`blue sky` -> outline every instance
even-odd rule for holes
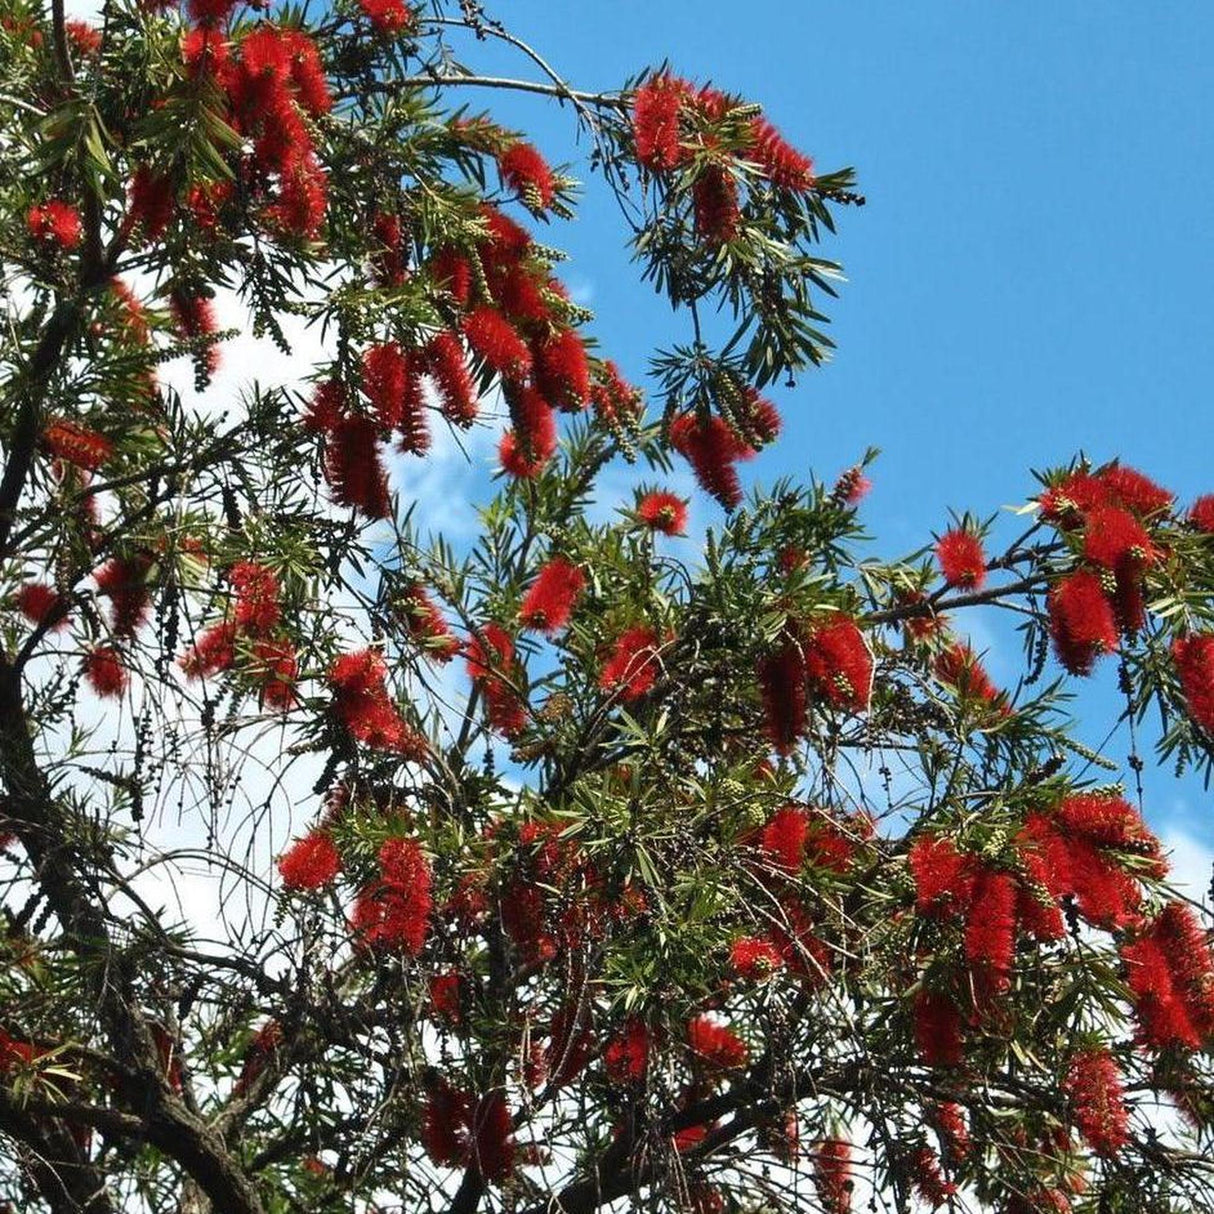
[[[1209,209],[1214,176],[1214,10],[1207,5],[880,4],[663,0],[659,3],[516,0],[495,10],[578,88],[607,89],[666,57],[679,74],[752,97],[823,170],[854,164],[869,205],[845,212],[825,254],[843,262],[849,280],[831,313],[838,356],[791,392],[774,392],[786,420],[786,437],[750,469],[762,481],[811,470],[828,479],[873,443],[883,449],[865,516],[884,556],[904,554],[947,525],[949,507],[988,513],[1033,493],[1030,468],[1065,462],[1081,448],[1100,461],[1118,454],[1188,499],[1214,489],[1210,460],[1214,249]],[[623,227],[607,192],[574,159],[574,172],[589,183],[577,221],[554,230],[551,240],[574,254],[564,277],[590,297],[601,344],[639,379],[651,348],[681,339],[686,331],[625,261]],[[570,111],[516,95],[468,90],[468,100],[525,129],[550,157],[572,159]],[[1147,800],[1155,824],[1214,845],[1214,817],[1200,785],[1151,778]],[[1117,710],[1110,662],[1079,706],[1089,736]],[[470,59],[487,70],[526,75],[518,56],[478,46]],[[1011,680],[1018,669],[1015,642],[996,640],[993,672]]]

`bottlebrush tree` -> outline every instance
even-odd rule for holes
[[[1214,959],[1201,913],[1173,888],[1133,776],[1076,739],[1061,698],[1099,664],[1119,668],[1128,722],[1160,721],[1160,757],[1209,772],[1214,753],[1214,497],[1187,506],[1128,464],[1062,466],[1029,483],[1018,535],[966,514],[903,560],[877,560],[860,531],[867,457],[836,480],[743,491],[737,466],[777,440],[781,419],[764,391],[822,361],[835,266],[818,252],[841,210],[861,203],[849,171],[822,173],[749,101],[656,67],[610,95],[578,92],[479,6],[376,0],[269,9],[222,0],[107,0],[94,26],[29,0],[7,0],[0,26],[0,241],[8,317],[0,343],[0,733],[5,931],[0,979],[0,1198],[9,1210],[116,1212],[758,1210],[1214,1210],[1211,1151]],[[469,104],[508,88],[549,95],[591,139],[591,167],[620,198],[636,259],[675,315],[644,395],[593,342],[591,319],[561,285],[555,248],[575,184],[525,139]],[[496,487],[475,542],[419,535],[394,483],[442,431],[483,434],[503,413]],[[220,399],[207,389],[236,330],[287,340],[306,325],[298,381]],[[968,612],[1004,608],[1023,622],[1027,668],[1016,687],[998,688],[960,632]],[[147,892],[199,870],[218,874],[237,931]],[[726,512],[701,545],[687,536],[688,502],[671,476],[681,465]],[[486,39],[515,48],[536,79],[480,75],[474,51]],[[602,471],[618,459],[638,466],[636,498],[606,501]],[[198,395],[172,391],[160,367],[189,358]]]

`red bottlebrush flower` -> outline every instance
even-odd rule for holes
[[[917,992],[913,1006],[914,1032],[917,1047],[925,1065],[932,1067],[953,1067],[960,1066],[963,1056],[962,1019],[958,1007],[947,993],[933,991],[924,986]]]
[[[597,381],[591,386],[591,399],[600,418],[614,431],[619,431],[635,424],[639,419],[642,409],[642,397],[640,391],[627,383],[613,360],[605,360],[601,365]]]
[[[90,651],[84,660],[84,676],[96,694],[104,698],[118,698],[127,686],[128,676],[118,651],[110,646],[98,646]]]
[[[814,628],[805,649],[805,660],[808,681],[821,696],[839,710],[859,712],[867,710],[871,695],[873,676],[873,660],[862,632],[850,617],[838,615],[829,622]]]
[[[968,644],[954,643],[938,655],[934,664],[934,672],[941,680],[954,686],[962,697],[982,700],[992,704],[1000,702],[1004,695],[991,681],[980,661]]]
[[[685,534],[688,514],[688,501],[668,491],[656,490],[643,494],[636,505],[636,514],[640,521],[653,530],[671,536],[680,536]]]
[[[230,198],[233,193],[231,183],[224,181],[218,181],[206,185],[200,184],[192,186],[187,195],[186,204],[195,222],[200,229],[207,232],[214,232],[219,228],[220,212],[223,206]]]
[[[94,576],[100,595],[110,599],[110,622],[113,633],[120,638],[131,638],[146,620],[151,594],[147,579],[150,561],[145,555],[129,558],[114,557],[95,572]]]
[[[345,413],[345,389],[339,380],[331,379],[316,384],[302,420],[304,428],[311,434],[321,434],[333,431]]]
[[[455,1167],[462,1164],[466,1159],[468,1148],[467,1123],[471,1110],[471,1099],[465,1094],[457,1091],[440,1079],[431,1089],[424,1107],[420,1140],[430,1159],[436,1164]]]
[[[679,114],[688,90],[685,82],[665,74],[649,78],[636,92],[633,99],[632,128],[637,161],[647,169],[657,174],[676,167],[685,159],[686,153],[679,143]]]
[[[242,1069],[233,1089],[234,1094],[239,1096],[245,1093],[256,1078],[263,1073],[267,1064],[283,1042],[282,1028],[277,1020],[269,1020],[255,1033],[248,1045],[243,1062]]]
[[[758,166],[769,181],[779,188],[802,194],[812,189],[815,183],[813,161],[790,145],[770,122],[757,115],[750,123],[751,145],[746,154],[747,158]]]
[[[715,1021],[705,1014],[701,1014],[689,1021],[687,1027],[688,1044],[697,1059],[711,1068],[723,1070],[739,1068],[745,1065],[749,1058],[749,1050],[743,1041],[728,1027]]]
[[[41,625],[60,609],[65,599],[52,587],[40,582],[26,582],[16,594],[16,606],[23,616],[35,625]],[[57,631],[65,627],[68,621],[65,614],[50,627]]]
[[[760,981],[765,979],[782,966],[783,960],[775,946],[768,941],[749,937],[744,937],[735,941],[731,947],[730,962],[734,970],[740,977],[752,981]]]
[[[1062,1086],[1070,1101],[1076,1127],[1090,1147],[1098,1154],[1107,1158],[1115,1157],[1129,1140],[1128,1127],[1129,1114],[1125,1105],[1121,1073],[1114,1059],[1107,1049],[1097,1048],[1081,1052],[1072,1059]]]
[[[298,671],[298,658],[294,646],[286,640],[262,640],[253,645],[252,655],[254,666],[253,673],[260,683],[260,698],[263,705],[278,711],[288,711],[297,703],[295,688]]]
[[[616,641],[600,672],[599,685],[603,690],[615,692],[622,701],[631,702],[646,694],[654,686],[660,667],[657,633],[652,629],[642,625],[627,629]]]
[[[532,211],[544,211],[551,206],[555,196],[555,183],[552,170],[539,152],[530,143],[518,142],[498,156],[498,167],[504,184],[509,188],[517,191],[523,201]]]
[[[289,60],[290,77],[297,101],[309,115],[316,117],[329,112],[332,107],[332,101],[324,68],[317,45],[303,30],[292,28],[282,28],[281,35]]]
[[[100,51],[102,44],[102,35],[100,30],[94,26],[82,20],[66,20],[64,24],[65,33],[72,45],[73,50],[82,57],[89,57]]]
[[[238,628],[254,635],[264,635],[278,623],[280,616],[278,579],[271,569],[254,562],[242,561],[233,566],[229,575],[236,597],[234,619]]]
[[[512,1117],[503,1095],[498,1091],[482,1098],[475,1111],[470,1125],[474,1160],[481,1175],[487,1182],[500,1180],[513,1170],[516,1151],[512,1135]]]
[[[530,461],[529,466],[543,466],[556,450],[557,438],[554,412],[537,390],[531,387],[508,384],[505,395],[513,424],[513,430],[506,433],[511,437],[526,460]]]
[[[835,503],[856,507],[872,489],[872,482],[863,472],[861,466],[857,465],[844,471],[837,480],[831,492],[831,498]]]
[[[764,657],[759,663],[758,674],[765,712],[767,735],[773,747],[780,754],[789,754],[800,736],[804,734],[808,702],[805,658],[801,643],[796,638],[788,637],[775,652]]]
[[[286,889],[313,890],[321,888],[332,882],[341,869],[340,855],[330,835],[324,830],[315,830],[303,838],[296,841],[277,861],[278,869]]]
[[[1045,846],[1039,849],[1037,845],[1042,836],[1035,836],[1026,825],[1017,838],[1025,874],[1017,891],[1016,914],[1024,930],[1037,940],[1059,940],[1065,935],[1066,927],[1057,899],[1061,893],[1069,893],[1069,862],[1061,869],[1051,867],[1050,860],[1059,847],[1063,848],[1065,862],[1066,842],[1058,837],[1039,815],[1030,815],[1030,820],[1039,819],[1045,826]]]
[[[692,190],[695,233],[710,244],[725,244],[736,236],[740,213],[737,182],[728,169],[711,163],[696,177]]]
[[[964,1161],[969,1155],[972,1142],[961,1106],[955,1103],[945,1102],[934,1107],[929,1114],[929,1118],[934,1125],[940,1138],[942,1152],[947,1161],[954,1165]]]
[[[223,35],[214,29],[195,27],[187,30],[182,41],[182,59],[191,77],[205,74],[218,78],[226,76],[230,69],[231,60],[228,44]]]
[[[335,425],[325,452],[325,477],[336,503],[354,508],[371,520],[386,518],[390,511],[387,474],[379,453],[377,426],[371,419],[355,415],[342,419]]]
[[[1097,474],[1096,479],[1103,485],[1112,501],[1142,517],[1148,517],[1168,509],[1174,500],[1174,495],[1154,482],[1137,470],[1121,465],[1114,465]]]
[[[1112,847],[1144,854],[1158,854],[1159,848],[1158,842],[1146,827],[1137,809],[1123,798],[1091,793],[1080,793],[1064,797],[1055,810],[1057,821],[1067,834],[1084,839],[1097,846]]]
[[[401,285],[407,276],[405,265],[406,254],[402,245],[402,229],[399,216],[377,211],[372,222],[372,234],[379,247],[373,255],[372,262],[377,283],[382,286],[393,287]]]
[[[1180,902],[1170,902],[1161,912],[1154,924],[1154,932],[1171,969],[1176,989],[1183,1000],[1190,1019],[1203,1041],[1209,1041],[1214,1035],[1214,959],[1208,935],[1198,922],[1191,908]]]
[[[177,287],[170,294],[170,308],[179,332],[183,338],[196,341],[216,333],[219,328],[214,313],[213,301],[209,297]],[[213,375],[219,367],[219,348],[217,343],[208,343],[196,358],[208,375]]]
[[[814,1153],[814,1184],[818,1200],[825,1214],[850,1214],[853,1185],[850,1144],[840,1139],[828,1138],[817,1144]]]
[[[1062,481],[1046,490],[1038,499],[1041,503],[1043,519],[1061,526],[1071,527],[1077,525],[1088,511],[1097,506],[1107,504],[1110,499],[1109,488],[1098,478],[1082,469],[1069,474]]]
[[[222,24],[228,17],[236,5],[237,0],[189,0],[188,8],[191,19],[200,25],[213,27]]]
[[[406,590],[400,601],[401,613],[410,636],[418,642],[427,656],[440,663],[445,663],[458,654],[461,648],[459,640],[452,632],[438,607],[430,597],[424,587],[414,584]]]
[[[916,886],[916,909],[919,914],[933,918],[947,918],[968,912],[974,895],[976,878],[974,857],[959,852],[950,838],[925,836],[917,840],[908,851],[908,863]]]
[[[65,250],[75,248],[80,242],[83,230],[79,213],[76,207],[64,201],[52,199],[45,203],[32,207],[27,214],[27,229],[34,239],[56,244]]]
[[[609,1042],[604,1051],[604,1064],[609,1078],[616,1083],[639,1082],[644,1078],[648,1068],[651,1036],[644,1022],[634,1016],[626,1021],[620,1034]]]
[[[586,584],[586,575],[579,567],[559,556],[550,560],[542,567],[523,600],[518,617],[523,627],[539,630],[550,636],[554,635],[568,624],[574,607]]]
[[[1134,997],[1135,1012],[1141,1037],[1146,1044],[1156,1049],[1176,1047],[1195,1050],[1202,1045],[1203,1035],[1194,1024],[1185,1002],[1183,984],[1177,981],[1170,959],[1159,938],[1158,920],[1137,939],[1121,946],[1121,956],[1126,970],[1127,982]]]
[[[374,748],[398,751],[408,757],[419,757],[426,748],[425,740],[403,720],[389,696],[385,683],[386,669],[382,656],[373,649],[364,649],[338,657],[329,674],[329,681],[334,690],[334,705],[338,716],[355,738]]]
[[[778,810],[764,826],[761,837],[761,846],[772,864],[789,873],[796,873],[801,866],[809,833],[809,816],[805,810],[795,805],[786,805]]]
[[[1079,569],[1061,580],[1049,593],[1048,604],[1051,631],[1057,656],[1067,670],[1076,675],[1088,675],[1096,658],[1118,649],[1119,635],[1115,616],[1098,575],[1089,569]]]
[[[1175,638],[1171,652],[1189,715],[1208,734],[1214,735],[1214,632]]]
[[[428,271],[435,285],[450,295],[453,301],[462,308],[470,301],[473,280],[470,263],[464,254],[452,246],[447,246],[435,253],[428,265]]]
[[[351,926],[358,941],[364,945],[404,950],[409,956],[417,956],[424,946],[433,905],[431,868],[415,839],[389,838],[379,849],[380,879],[362,891],[356,900]]]
[[[458,972],[453,969],[432,975],[429,984],[429,992],[430,1004],[434,1017],[457,1026],[462,1021],[461,996],[461,980]]]
[[[1208,534],[1214,534],[1214,494],[1208,494],[1198,498],[1190,509],[1187,517],[1190,524],[1198,530]]]
[[[402,435],[400,446],[401,451],[422,454],[428,449],[430,442],[418,361],[407,356],[394,341],[368,348],[363,355],[363,388],[375,411],[378,422],[385,430],[397,429]]]
[[[536,386],[546,399],[567,412],[581,410],[592,395],[590,373],[585,343],[574,329],[561,329],[532,345],[534,371]]]
[[[490,262],[488,271],[490,290],[498,311],[522,332],[528,332],[540,327],[546,327],[552,320],[550,299],[545,295],[545,275],[524,263],[495,265]],[[556,280],[546,280],[549,287]]]
[[[387,35],[395,35],[412,27],[414,20],[414,12],[401,0],[358,0],[359,6],[370,21],[377,32]]]
[[[41,443],[54,457],[87,471],[95,471],[111,458],[115,449],[110,440],[92,430],[77,423],[64,419],[57,419],[49,422],[41,437]]]
[[[491,621],[481,630],[484,641],[473,635],[465,647],[467,672],[485,700],[486,713],[491,725],[508,737],[518,734],[526,725],[527,711],[520,684],[525,676],[515,658],[514,644],[506,629]]]
[[[920,1198],[933,1209],[940,1208],[956,1191],[956,1185],[946,1181],[941,1171],[938,1157],[929,1146],[921,1146],[914,1151],[910,1160],[910,1169],[913,1188]]]
[[[327,203],[327,174],[309,148],[283,168],[279,183],[277,200],[266,209],[265,216],[268,226],[286,234],[308,239],[316,239],[323,225]]]
[[[1010,874],[987,868],[978,875],[966,922],[965,939],[966,956],[973,970],[980,1000],[1007,989],[1014,951],[1016,923],[1016,882]]]
[[[424,351],[424,364],[433,381],[439,397],[441,411],[448,421],[462,427],[469,427],[478,417],[478,402],[474,383],[467,367],[463,347],[456,334],[450,331],[441,331],[431,338]]]
[[[1086,516],[1084,534],[1084,554],[1088,561],[1113,571],[1126,566],[1140,568],[1154,562],[1157,554],[1145,529],[1133,514],[1118,507],[1105,506],[1095,508]]]
[[[129,205],[125,225],[128,230],[140,229],[146,241],[153,241],[162,235],[172,218],[175,204],[172,182],[167,176],[154,173],[148,165],[140,164],[134,172],[129,189]]]
[[[690,462],[698,484],[727,510],[733,510],[742,501],[742,490],[734,464],[753,455],[755,451],[742,443],[723,419],[715,415],[702,419],[691,411],[675,419],[670,428],[671,445]]]
[[[471,349],[489,367],[508,379],[519,380],[531,370],[531,356],[529,348],[517,331],[501,313],[489,305],[478,305],[463,319],[463,332]]]
[[[235,660],[235,645],[237,637],[237,629],[234,622],[228,621],[215,624],[203,632],[194,647],[180,658],[180,664],[188,678],[192,679],[230,669]]]
[[[986,579],[986,558],[981,541],[977,536],[963,530],[955,528],[945,533],[938,541],[935,547],[936,554],[945,581],[948,586],[976,590],[981,589]]]

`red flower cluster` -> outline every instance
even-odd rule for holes
[[[981,589],[986,579],[986,558],[980,538],[965,530],[954,528],[945,533],[938,541],[935,548],[937,558],[945,581],[948,586],[976,590]]]
[[[400,615],[409,634],[420,646],[425,655],[435,661],[442,663],[448,662],[460,652],[462,645],[450,628],[438,607],[422,585],[415,583],[406,589],[399,601]]]
[[[405,453],[425,454],[431,441],[426,418],[421,376],[422,361],[418,356],[408,357],[394,341],[370,347],[364,352],[362,362],[362,388],[370,403],[382,436],[386,437],[394,430],[399,436],[398,449]]]
[[[244,1058],[241,1071],[233,1088],[234,1095],[239,1096],[245,1093],[253,1082],[264,1072],[266,1066],[283,1041],[282,1027],[278,1021],[271,1019],[266,1022],[254,1035],[249,1044]]]
[[[516,1158],[516,1148],[512,1135],[512,1117],[503,1095],[495,1092],[476,1100],[472,1095],[455,1090],[441,1078],[432,1087],[424,1109],[421,1141],[431,1159],[437,1164],[461,1168],[472,1161],[483,1179],[489,1181],[501,1180],[513,1170]]]
[[[642,624],[628,629],[616,640],[600,672],[599,685],[603,690],[613,692],[624,702],[634,702],[653,688],[660,670],[660,659],[658,653],[659,640],[655,630]]]
[[[1172,645],[1172,656],[1190,717],[1209,734],[1214,736],[1214,633],[1203,633],[1177,638]]]
[[[387,671],[382,657],[377,651],[368,648],[343,655],[335,662],[329,675],[329,681],[334,691],[334,706],[337,716],[355,738],[373,748],[395,751],[411,759],[419,759],[427,749],[425,739],[404,721],[388,693],[385,683]]]
[[[125,235],[140,230],[145,242],[151,242],[161,236],[172,219],[175,206],[173,183],[169,177],[154,173],[147,164],[139,164],[133,173],[128,191],[128,209],[123,221],[122,230]]]
[[[1116,852],[1131,853],[1149,861],[1153,875],[1162,876],[1165,870],[1158,842],[1147,829],[1137,811],[1121,798],[1077,793],[1062,800],[1050,814],[1030,813],[1016,840],[1029,875],[1053,900],[1074,896],[1080,915],[1099,928],[1117,928],[1135,923],[1142,896],[1137,879],[1126,872],[1117,859]],[[1063,932],[1056,907],[1043,908],[1036,903],[1036,934],[1057,937]],[[1031,902],[1024,902],[1023,909],[1031,914],[1035,909]]]
[[[743,1041],[729,1028],[702,1013],[689,1021],[687,1027],[687,1037],[689,1045],[697,1060],[714,1070],[736,1069],[745,1065],[749,1058],[749,1050]]]
[[[132,638],[146,620],[151,598],[151,588],[148,583],[148,575],[152,562],[146,554],[138,554],[129,558],[113,557],[93,573],[100,596],[110,599],[110,626],[113,635],[123,640]]]
[[[1108,1049],[1097,1048],[1081,1052],[1072,1059],[1062,1086],[1070,1101],[1076,1127],[1095,1152],[1107,1158],[1115,1157],[1128,1140],[1128,1112],[1125,1105],[1121,1073]]]
[[[1214,534],[1214,494],[1207,494],[1198,498],[1190,509],[1188,515],[1188,522],[1198,530],[1207,534]]]
[[[285,639],[271,639],[270,634],[279,622],[281,614],[279,581],[271,569],[256,562],[242,561],[232,566],[228,576],[235,594],[231,617],[209,626],[179,661],[189,679],[229,670],[235,664],[238,642],[243,639],[251,642],[251,674],[257,683],[263,701],[275,709],[286,710],[294,706],[297,659],[293,645]]]
[[[797,636],[791,634],[786,636],[775,651],[761,659],[758,668],[758,676],[765,712],[767,734],[774,749],[781,755],[789,754],[805,730],[808,699],[804,646]]]
[[[497,156],[499,170],[503,182],[507,187],[516,191],[526,206],[532,211],[541,212],[548,209],[553,203],[556,188],[553,172],[538,150],[528,143],[519,140]]]
[[[910,1169],[913,1188],[920,1198],[934,1210],[938,1208],[957,1192],[956,1185],[945,1180],[940,1168],[939,1158],[931,1148],[925,1145],[918,1148],[911,1154]]]
[[[198,344],[194,355],[197,374],[202,382],[215,374],[219,367],[220,355],[218,342],[205,340],[219,331],[212,301],[208,296],[178,286],[170,294],[170,309],[179,334],[184,339]]]
[[[1133,995],[1142,1039],[1156,1050],[1176,1046],[1186,1049],[1199,1049],[1214,1041],[1214,961],[1208,937],[1187,905],[1174,901],[1120,948],[1129,987]]]
[[[718,164],[708,164],[697,177],[692,188],[693,216],[694,230],[701,239],[712,245],[727,243],[735,237],[741,213],[739,204],[737,181],[728,169]]]
[[[637,503],[636,514],[639,520],[652,530],[671,536],[685,535],[688,513],[688,502],[669,491],[655,490],[643,494]]]
[[[433,974],[429,982],[429,995],[432,1012],[435,1018],[457,1026],[462,1021],[462,985],[459,973],[453,969]]]
[[[378,855],[380,878],[359,892],[351,918],[351,929],[358,943],[364,946],[402,950],[415,958],[421,951],[427,937],[432,906],[432,876],[430,866],[416,839],[390,838],[381,845]]]
[[[868,708],[873,682],[873,659],[861,631],[852,618],[840,614],[811,627],[804,653],[806,676],[811,688],[834,707],[844,711],[863,712]]]
[[[752,981],[760,981],[765,979],[782,966],[783,960],[779,952],[772,943],[766,940],[750,937],[744,937],[735,941],[731,947],[730,962],[733,969],[740,977]]]
[[[465,646],[467,672],[484,699],[487,716],[491,725],[506,736],[511,738],[526,726],[527,708],[521,689],[525,673],[516,658],[513,640],[501,625],[491,621],[481,630],[484,641],[473,635]]]
[[[16,607],[33,624],[42,625],[56,612],[60,610],[64,602],[63,596],[51,586],[38,582],[27,582],[21,586],[16,596]],[[59,630],[66,626],[68,621],[65,613],[52,626],[53,630]]]
[[[73,249],[79,244],[83,231],[79,211],[72,204],[59,200],[52,200],[36,205],[29,210],[26,220],[29,233],[34,239],[55,244],[64,249]]]
[[[963,1057],[962,1017],[957,1004],[949,994],[921,986],[916,995],[913,1007],[914,1031],[917,1048],[925,1064],[932,1067],[955,1067],[961,1064]]]
[[[278,860],[277,865],[285,887],[289,889],[317,890],[330,883],[341,869],[340,855],[328,831],[317,828],[292,845]]]
[[[522,627],[540,630],[551,637],[567,625],[577,600],[586,584],[586,575],[580,568],[562,557],[554,557],[542,566],[522,602],[519,617]]]
[[[1006,703],[1006,694],[994,686],[977,656],[968,643],[957,643],[950,645],[937,656],[934,663],[934,672],[939,679],[955,687],[962,698],[985,702],[1000,709],[1005,715],[1010,711]]]
[[[604,1051],[604,1064],[609,1078],[616,1083],[640,1082],[644,1078],[648,1068],[651,1039],[650,1033],[643,1021],[636,1017],[631,1017],[625,1023],[620,1033],[609,1042]]]
[[[478,403],[474,384],[466,364],[463,348],[457,335],[450,331],[440,331],[431,338],[423,352],[423,363],[434,384],[443,416],[453,424],[466,428],[474,422],[478,414]]]
[[[1098,657],[1117,648],[1119,637],[1138,633],[1145,624],[1144,573],[1161,557],[1145,525],[1167,511],[1173,503],[1173,495],[1133,469],[1114,464],[1094,474],[1080,469],[1041,495],[1042,517],[1067,532],[1080,530],[1084,565],[1060,581],[1051,591],[1048,602],[1051,631],[1059,661],[1073,674],[1087,675]]]
[[[95,471],[112,457],[114,449],[112,442],[96,432],[78,423],[65,419],[54,419],[49,422],[41,435],[41,443],[54,457],[86,471]]]
[[[633,100],[632,128],[637,161],[649,171],[660,175],[683,164],[711,137],[701,134],[703,124],[718,122],[740,104],[713,88],[696,89],[686,81],[665,73],[652,76],[636,90]],[[756,169],[772,186],[803,195],[814,187],[813,162],[790,145],[767,119],[758,114],[750,120],[748,140],[737,155]]]
[[[755,456],[757,448],[739,436],[724,419],[716,415],[704,416],[690,410],[676,418],[670,428],[670,444],[688,460],[700,487],[728,510],[735,509],[742,499],[742,489],[735,464]],[[748,422],[757,436],[768,442],[779,433],[780,418],[771,402],[748,389]]]
[[[401,0],[358,0],[359,6],[368,18],[378,33],[389,36],[394,36],[412,27],[415,17],[413,10]]]
[[[861,465],[856,465],[844,471],[838,478],[831,492],[831,500],[840,505],[857,506],[871,490],[873,482],[864,474]]]
[[[109,646],[96,646],[84,658],[84,676],[96,694],[104,698],[115,698],[120,696],[127,686],[128,676],[118,650]]]
[[[851,1147],[846,1141],[835,1138],[828,1138],[817,1144],[814,1153],[814,1181],[817,1197],[824,1214],[849,1214],[854,1183],[852,1176]]]

